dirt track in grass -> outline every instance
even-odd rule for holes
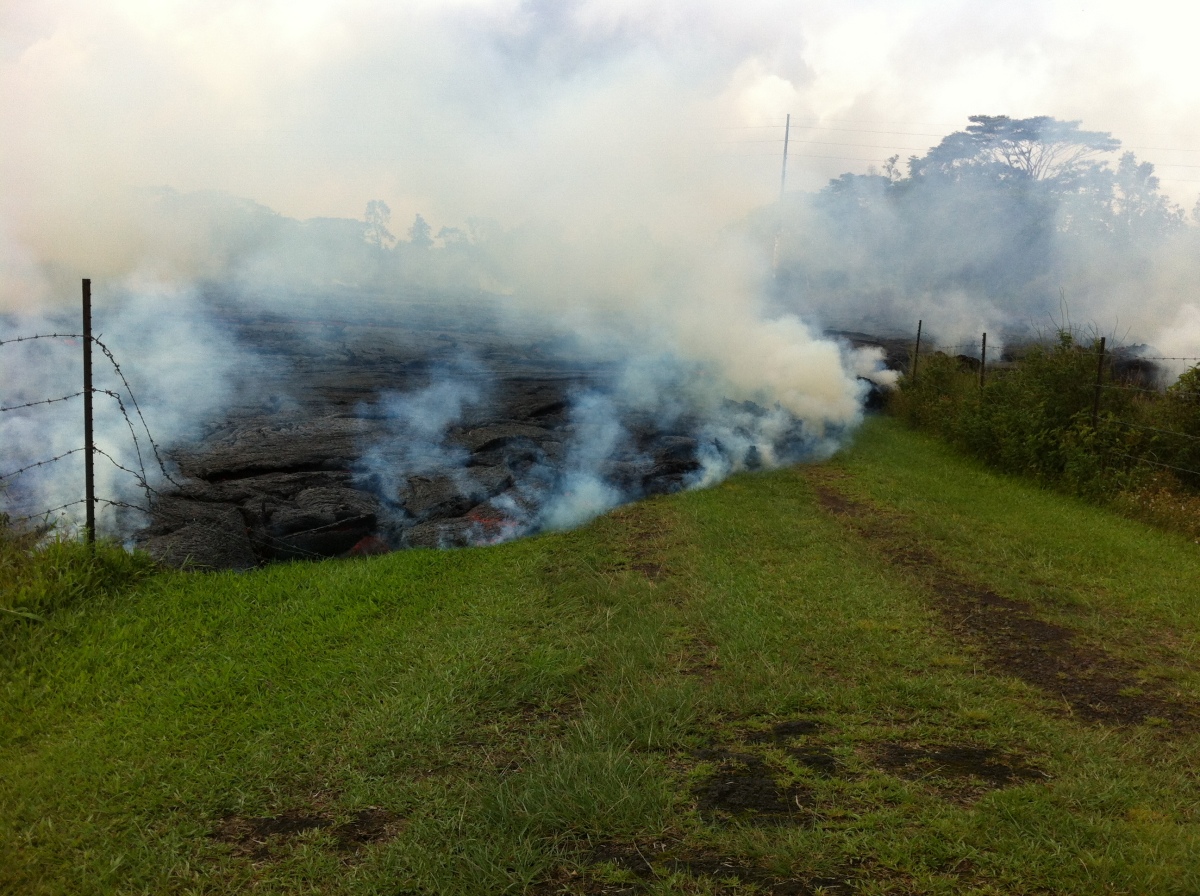
[[[1000,594],[950,568],[934,551],[918,543],[906,529],[903,516],[840,492],[836,477],[815,469],[808,474],[820,506],[878,552],[890,565],[906,570],[926,589],[948,628],[960,640],[976,649],[991,671],[1018,678],[1060,702],[1070,714],[1086,721],[1114,726],[1132,726],[1160,719],[1166,731],[1192,732],[1200,728],[1200,706],[1180,700],[1138,676],[1138,667],[1083,639],[1070,628],[1040,619],[1033,604]]]

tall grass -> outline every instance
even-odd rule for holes
[[[131,586],[154,571],[154,562],[145,554],[128,552],[116,544],[104,542],[88,545],[77,539],[57,536],[46,529],[22,529],[11,525],[7,516],[0,513],[0,637],[19,626],[42,621],[56,610],[86,599],[112,593]]]

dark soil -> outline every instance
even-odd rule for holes
[[[397,834],[400,820],[398,816],[386,810],[378,808],[370,808],[356,811],[350,820],[333,830],[339,852],[353,852],[369,844],[385,841]]]
[[[652,884],[681,876],[707,885],[706,893],[743,893],[753,886],[753,892],[778,896],[807,896],[818,893],[834,895],[853,893],[853,889],[845,880],[816,876],[791,875],[763,867],[739,858],[683,848],[680,844],[660,841],[641,844],[634,842],[605,842],[581,851],[577,868],[561,867],[535,888],[534,892],[543,896],[562,894],[629,896],[646,892]]]
[[[716,763],[716,769],[712,776],[693,791],[701,814],[715,823],[747,822],[758,825],[802,824],[811,822],[811,815],[804,811],[811,803],[811,794],[802,786],[795,784],[782,784],[763,758],[755,754],[715,749],[697,751],[696,758]]]
[[[931,745],[882,743],[869,750],[876,766],[892,775],[930,787],[945,797],[964,803],[968,803],[990,791],[1049,778],[1043,771],[1025,763],[1018,757],[993,748],[964,745]]]
[[[258,862],[277,858],[291,839],[313,830],[328,830],[333,839],[335,850],[344,853],[353,853],[367,845],[387,840],[396,835],[401,827],[401,818],[389,811],[375,806],[355,811],[350,819],[337,825],[329,814],[290,810],[279,815],[260,817],[226,816],[211,834],[213,839],[232,845],[236,852],[249,856]]]
[[[913,542],[895,515],[844,495],[825,482],[813,485],[820,505],[877,548],[887,562],[912,572],[928,589],[951,630],[975,647],[993,669],[1021,680],[1047,693],[1081,719],[1116,726],[1131,726],[1155,719],[1167,721],[1174,730],[1193,731],[1200,720],[1200,708],[1157,690],[1155,685],[1138,677],[1136,666],[1093,644],[1086,644],[1072,629],[1038,618],[1034,606],[999,594],[949,568],[933,551]]]
[[[825,746],[810,740],[821,728],[816,722],[808,719],[793,719],[773,723],[767,728],[745,726],[726,733],[727,739],[746,746],[731,747],[718,743],[691,753],[692,760],[709,762],[715,765],[714,772],[694,788],[693,795],[701,815],[714,824],[748,823],[759,826],[812,824],[815,819],[812,792],[801,783],[787,781],[787,771],[773,767],[770,758],[759,751],[764,746],[779,748],[801,763],[805,768],[821,777],[832,777],[838,770],[838,761]]]
[[[768,729],[761,731],[748,731],[743,738],[749,743],[775,742],[785,742],[792,738],[801,737],[816,734],[820,729],[820,725],[816,721],[805,719],[795,719],[776,723]]]

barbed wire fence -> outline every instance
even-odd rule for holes
[[[67,394],[0,406],[0,413],[14,413],[84,399],[83,444],[10,470],[0,470],[0,487],[15,483],[24,475],[53,465],[75,455],[83,454],[86,473],[83,498],[17,515],[6,514],[8,525],[20,526],[38,520],[48,523],[52,515],[84,505],[87,519],[85,536],[90,543],[95,539],[95,522],[94,511],[97,504],[148,512],[154,497],[160,494],[150,482],[143,443],[152,454],[158,472],[168,483],[179,485],[164,459],[162,449],[154,437],[135,393],[114,353],[101,339],[90,332],[90,281],[84,280],[84,333],[58,332],[26,335],[0,340],[0,347],[9,347],[41,340],[83,340],[85,388]],[[105,396],[115,404],[129,434],[135,460],[134,467],[121,462],[110,452],[96,445],[93,434],[93,412],[91,398],[96,395]],[[132,477],[147,502],[142,507],[113,497],[99,497],[95,494],[93,462],[96,457],[104,458],[116,469]],[[91,350],[93,346],[107,360],[123,391],[94,387],[91,382]]]
[[[1156,365],[1166,362],[1200,367],[1200,356],[1151,355],[1129,354],[1120,358],[1125,364],[1134,366],[1136,370],[1123,381],[1112,381],[1112,367],[1118,356],[1107,345],[1107,337],[1101,337],[1096,348],[1074,345],[1071,350],[1080,356],[1096,358],[1091,427],[1097,430],[1100,412],[1108,413],[1105,420],[1117,426],[1181,440],[1189,444],[1200,443],[1200,433],[1185,432],[1121,418],[1112,412],[1111,403],[1105,408],[1104,395],[1112,393],[1128,393],[1144,401],[1162,400],[1168,398],[1168,390],[1158,385],[1147,385],[1146,378],[1135,367],[1143,362]],[[977,368],[979,389],[985,387],[988,370],[987,333],[982,333],[981,339],[949,344],[935,343],[923,334],[923,319],[918,326],[909,361],[908,377],[915,385],[919,375],[921,359],[937,354],[952,355]],[[1145,454],[1136,455],[1114,450],[1114,455],[1133,462],[1194,477],[1200,480],[1200,471],[1165,462],[1153,454],[1152,449]],[[1176,388],[1169,391],[1171,398],[1196,400],[1200,404],[1200,391]],[[1019,364],[1020,360],[1004,362],[1003,367]]]
[[[77,455],[83,455],[85,470],[82,497],[45,508],[22,508],[28,512],[7,513],[0,507],[0,520],[10,526],[19,528],[38,523],[47,531],[51,528],[53,516],[84,505],[85,514],[84,537],[90,545],[95,541],[95,509],[99,506],[149,515],[156,502],[171,497],[152,483],[152,477],[177,488],[184,488],[165,458],[165,452],[154,436],[135,392],[112,349],[91,332],[91,300],[90,279],[83,281],[83,332],[58,332],[26,334],[0,340],[0,349],[45,340],[81,340],[83,360],[83,388],[56,396],[0,405],[0,414],[36,411],[81,399],[84,403],[81,438],[83,443],[54,455],[26,463],[14,469],[0,469],[0,496],[10,484],[19,484],[22,477],[47,468]],[[108,398],[123,421],[132,451],[132,460],[123,461],[95,443],[92,399],[95,395]],[[106,461],[116,470],[130,477],[144,498],[144,503],[135,503],[114,495],[96,495],[93,464],[97,457]],[[323,555],[264,531],[255,533],[255,538],[266,546],[294,557],[323,560]],[[98,388],[92,384],[91,367],[93,347],[104,358],[120,386],[116,389]],[[189,527],[219,537],[229,537],[229,532],[196,519],[186,522]]]

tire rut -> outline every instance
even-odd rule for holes
[[[890,565],[908,571],[924,585],[951,631],[976,647],[992,670],[1015,677],[1063,702],[1073,715],[1090,722],[1126,727],[1161,719],[1175,732],[1195,731],[1200,725],[1200,706],[1180,699],[1137,676],[1137,666],[1081,639],[1074,630],[1039,618],[1032,604],[1003,595],[952,570],[936,553],[914,541],[895,514],[846,495],[824,480],[809,476],[819,506],[876,549]]]

